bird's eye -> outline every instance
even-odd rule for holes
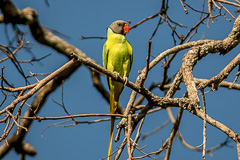
[[[119,26],[121,26],[121,24],[119,23],[116,24]]]

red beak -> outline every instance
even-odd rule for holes
[[[125,24],[123,28],[124,32],[124,34],[128,34],[129,32],[129,28],[128,24]]]

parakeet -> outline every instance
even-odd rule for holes
[[[129,26],[126,21],[121,20],[117,20],[112,23],[107,30],[107,40],[104,45],[103,48],[103,66],[108,70],[114,72],[116,72],[127,81],[132,64],[133,58],[132,51],[132,47],[127,40],[125,36],[129,31]],[[120,95],[125,85],[121,83],[113,80],[111,77],[107,77],[108,86],[110,91],[110,114],[115,114],[117,108]],[[112,143],[115,117],[111,117],[110,137],[109,144],[108,152],[108,156],[107,160],[111,160],[111,155]]]

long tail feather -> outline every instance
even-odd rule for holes
[[[115,117],[111,117],[111,121],[110,134],[109,144],[108,151],[108,156],[107,160],[111,160],[111,156],[112,146],[113,134],[115,119]]]
[[[107,160],[111,160],[112,143],[113,136],[114,126],[115,121],[115,117],[111,117],[111,121],[110,132],[110,137],[108,151],[108,156]],[[110,114],[115,114],[118,103],[118,101],[115,101],[114,93],[110,91]]]

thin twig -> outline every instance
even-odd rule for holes
[[[22,128],[26,131],[28,131],[28,129],[27,128],[20,125],[18,123],[16,120],[18,118],[15,118],[11,112],[7,110],[5,111],[11,116],[13,121],[18,127]]]
[[[230,11],[219,2],[218,3],[230,16],[235,20],[237,19],[232,15]]]
[[[170,120],[170,119],[166,121],[163,123],[163,124],[152,131],[148,133],[143,134],[141,140],[143,140],[149,136],[150,136],[157,132],[163,128],[168,124],[169,124]]]
[[[140,123],[138,128],[137,133],[134,140],[131,150],[131,155],[133,155],[134,150],[138,141],[140,137],[140,132],[144,122],[145,118],[143,118]]]
[[[226,79],[231,72],[236,67],[240,64],[240,53],[223,69],[218,75],[217,75],[207,80],[206,81],[199,84],[198,87],[199,90],[203,89],[209,85],[210,84],[212,85],[212,89],[213,91],[218,89],[218,85],[225,79]]]
[[[227,4],[232,5],[238,7],[240,7],[240,4],[239,4],[225,0],[215,0],[215,1]]]
[[[160,24],[161,24],[162,18],[162,16],[159,16],[159,19],[157,24],[153,32],[151,38],[150,36],[150,40],[152,40],[156,33],[158,29]]]
[[[178,130],[180,123],[183,112],[184,109],[181,107],[180,106],[178,113],[177,118],[170,134],[168,140],[168,145],[166,153],[165,158],[164,160],[169,160],[171,151],[171,147],[172,147],[173,140]]]
[[[142,78],[142,82],[141,80],[140,87],[142,88],[146,79],[147,79],[148,74],[149,70],[150,57],[151,53],[151,46],[152,42],[150,39],[148,42],[148,51],[146,61],[146,70],[143,77]]]
[[[107,39],[107,37],[89,37],[81,36],[80,40],[91,39]]]
[[[56,120],[67,119],[71,118],[86,117],[107,117],[112,116],[126,118],[126,116],[119,114],[103,114],[95,113],[97,114],[92,113],[94,114],[80,114],[64,116],[50,117],[43,117],[39,116],[29,117],[20,117],[20,119],[27,119],[38,120],[42,121],[40,120]]]
[[[202,89],[201,92],[203,104],[204,117],[203,122],[203,147],[202,156],[203,160],[205,159],[206,147],[206,141],[207,137],[206,136],[206,118],[207,120],[206,113],[206,102],[204,93],[204,89]]]
[[[37,81],[38,82],[39,82],[38,78],[34,75],[34,72],[33,74],[29,68],[28,70],[32,77],[33,76]]]
[[[185,13],[188,14],[188,13],[187,9],[186,9],[184,4],[183,4],[182,0],[179,0],[183,8]]]
[[[131,29],[135,28],[146,21],[152,19],[156,17],[161,13],[159,12],[155,14],[144,19],[132,26],[129,28]]]
[[[132,127],[132,117],[130,113],[128,116],[128,123],[127,136],[126,134],[127,140],[127,148],[128,156],[128,160],[132,160],[131,147],[131,141]]]

